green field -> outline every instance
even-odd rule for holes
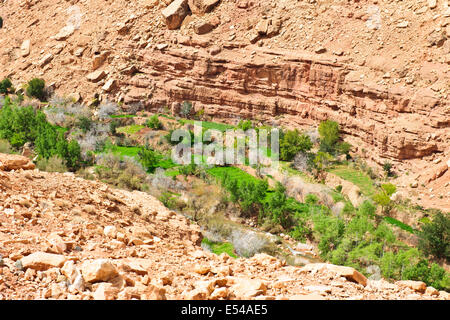
[[[229,255],[230,257],[237,258],[236,254],[234,252],[234,248],[232,244],[227,242],[222,243],[220,242],[213,242],[206,238],[203,238],[202,243],[206,245],[210,248],[212,252],[218,255],[225,253]]]
[[[123,115],[111,115],[111,118],[132,118],[138,116],[136,115],[131,115],[125,114]]]
[[[377,191],[376,187],[370,177],[364,173],[358,170],[344,166],[339,166],[328,170],[329,172],[334,174],[354,184],[359,187],[362,193],[367,196],[373,196]]]
[[[117,128],[116,132],[117,131],[119,133],[131,134],[135,134],[141,130],[142,129],[146,127],[142,125],[138,125],[134,124],[136,125],[131,125],[123,127]]]
[[[255,182],[259,180],[255,177],[239,168],[235,167],[213,167],[215,168],[208,169],[207,172],[212,176],[218,179],[222,179],[226,173],[228,174],[231,179],[235,179],[240,183],[243,181],[253,181]]]
[[[400,221],[391,217],[384,217],[384,220],[389,223],[398,227],[410,233],[415,233],[415,231],[411,226],[407,225]]]
[[[200,121],[202,125],[202,128],[209,129],[214,129],[219,131],[224,132],[229,129],[235,129],[235,126],[227,124],[221,123],[212,122],[204,121]],[[184,119],[180,120],[181,125],[182,124],[194,124],[195,121],[193,120],[187,120]]]

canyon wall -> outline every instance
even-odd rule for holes
[[[274,50],[256,47],[241,49],[225,48],[213,56],[199,44],[196,48],[181,45],[176,48],[141,50],[136,53],[136,58],[140,61],[141,69],[123,83],[132,88],[125,97],[125,105],[145,101],[146,108],[155,109],[165,106],[176,107],[180,102],[189,101],[194,103],[196,110],[204,108],[205,114],[227,120],[238,118],[255,119],[275,124],[289,126],[312,125],[326,119],[338,121],[351,142],[361,150],[366,146],[370,153],[365,155],[379,162],[383,159],[402,160],[419,158],[448,150],[450,143],[450,103],[429,88],[408,88],[402,85],[385,86],[370,80],[370,70],[348,64],[342,58],[329,58],[300,51]],[[178,39],[178,44],[192,44],[192,39]]]

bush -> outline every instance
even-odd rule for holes
[[[44,90],[45,86],[45,82],[43,79],[35,78],[28,82],[28,86],[27,87],[26,92],[29,97],[34,97],[42,101],[45,99],[45,92]]]
[[[444,258],[448,263],[450,256],[450,223],[449,214],[445,215],[439,212],[434,217],[431,223],[426,224],[422,226],[422,230],[419,234],[419,248],[427,255],[431,255],[437,258]]]
[[[59,156],[58,155],[54,155],[48,159],[44,158],[42,158],[38,160],[36,165],[39,170],[49,172],[58,172],[63,173],[68,171],[68,169],[66,165],[64,160]]]
[[[192,110],[192,103],[188,101],[184,101],[182,104],[180,111],[180,114],[185,118],[189,118],[190,115]]]
[[[6,78],[0,82],[0,94],[5,94],[5,95],[9,93],[12,87],[12,83],[10,79]]]
[[[146,148],[141,148],[138,154],[139,160],[149,173],[153,173],[158,166],[159,163],[162,157],[156,152],[150,149]]]
[[[384,171],[388,177],[392,176],[392,163],[391,163],[387,161],[385,163],[384,161],[383,168]]]
[[[0,153],[3,153],[8,154],[13,153],[13,150],[10,144],[7,140],[3,139],[0,139]]]
[[[253,126],[252,122],[249,120],[243,121],[245,120],[241,120],[238,124],[238,128],[243,130],[245,132],[247,130],[252,128]]]
[[[77,126],[85,132],[85,133],[91,129],[92,123],[93,121],[89,118],[84,116],[80,116],[77,123]]]
[[[157,115],[156,114],[154,115],[146,121],[145,125],[150,128],[156,130],[160,130],[162,128],[162,124],[159,120]]]
[[[280,142],[280,159],[286,161],[290,161],[294,158],[296,154],[300,152],[304,153],[308,151],[312,148],[313,145],[308,135],[300,134],[298,130],[290,131],[284,134]]]
[[[318,130],[320,137],[320,150],[324,152],[333,153],[335,150],[336,145],[339,140],[339,136],[340,130],[339,125],[336,121],[327,120],[321,122],[319,126]]]

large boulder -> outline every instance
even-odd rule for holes
[[[67,260],[67,258],[61,255],[41,252],[36,252],[25,257],[21,259],[21,261],[23,268],[28,269],[28,268],[40,271],[44,271],[50,268],[57,267],[62,267]]]
[[[0,152],[0,170],[6,171],[22,169],[25,170],[31,170],[35,169],[35,165],[32,163],[30,159],[20,155],[1,154]]]
[[[188,0],[190,10],[195,14],[203,14],[211,11],[220,1],[221,0]]]
[[[181,25],[185,17],[188,15],[189,11],[188,0],[175,0],[167,7],[162,11],[162,15],[164,16],[167,27],[171,30],[178,29]]]

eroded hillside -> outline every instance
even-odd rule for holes
[[[203,250],[199,245],[201,238],[199,228],[183,216],[169,210],[153,197],[141,192],[130,192],[114,189],[102,183],[79,179],[72,174],[47,173],[37,170],[25,157],[0,154],[0,299],[203,299],[430,299],[449,299],[448,293],[428,287],[422,282],[402,281],[393,284],[383,280],[369,280],[352,268],[323,264],[309,264],[303,267],[286,266],[284,262],[264,254],[259,254],[250,259],[234,259],[225,254],[219,256]]]
[[[328,118],[338,121],[358,154],[379,164],[387,159],[394,161],[396,171],[411,173],[398,184],[409,193],[411,185],[417,185],[423,205],[447,209],[450,196],[448,176],[442,167],[448,160],[450,133],[449,85],[450,11],[447,1],[359,1],[240,1],[147,0],[122,2],[98,0],[84,1],[7,1],[1,2],[0,13],[3,19],[0,43],[2,47],[0,77],[11,77],[18,88],[21,82],[36,76],[44,78],[59,95],[91,102],[95,97],[124,102],[124,108],[155,110],[167,107],[175,111],[183,100],[193,101],[196,110],[204,109],[205,114],[231,121],[236,118],[250,118],[292,127],[310,126]]]

